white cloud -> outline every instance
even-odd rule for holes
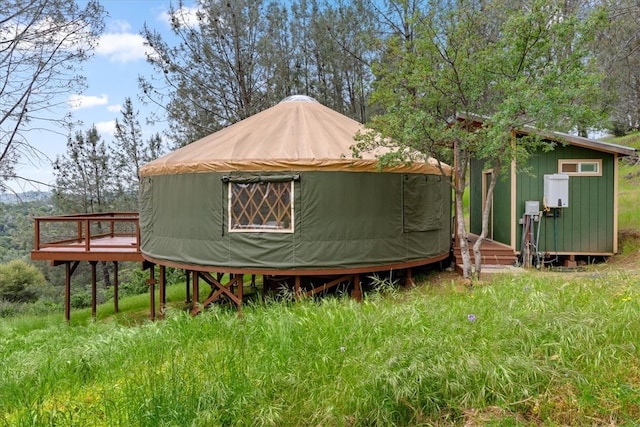
[[[67,102],[73,110],[92,107],[100,105],[106,105],[108,102],[108,97],[105,93],[100,96],[96,96],[80,95],[76,94],[70,96]]]
[[[112,62],[120,62],[125,63],[133,61],[142,60],[146,59],[145,52],[149,49],[144,46],[144,39],[141,35],[132,33],[122,32],[120,33],[107,33],[102,35],[99,40],[96,50],[96,54],[106,56]]]
[[[122,106],[119,104],[114,104],[116,105],[111,105],[107,106],[107,110],[110,112],[114,112],[118,113],[122,110]]]
[[[200,23],[200,19],[198,18],[199,12],[202,13],[198,7],[183,7],[175,11],[175,15],[176,19],[178,19],[180,23],[190,26],[198,26]],[[168,11],[164,11],[159,15],[158,19],[163,22],[170,26],[171,24],[171,16]]]
[[[129,32],[130,28],[131,30],[131,26],[128,21],[120,20],[113,20],[109,22],[108,27],[108,32],[111,33],[124,33]]]
[[[95,123],[95,126],[100,135],[104,137],[105,134],[109,134],[112,137],[115,131],[115,120],[110,120],[112,121],[99,122]]]

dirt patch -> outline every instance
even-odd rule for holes
[[[611,257],[607,262],[607,266],[611,267],[611,268],[637,272],[640,271],[640,230],[634,229],[621,229],[618,235],[619,244],[622,253]]]

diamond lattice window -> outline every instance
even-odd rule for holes
[[[229,231],[234,232],[293,232],[293,181],[285,182],[261,182],[247,183],[229,182]]]

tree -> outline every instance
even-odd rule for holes
[[[373,51],[365,34],[371,33],[372,18],[363,1],[321,2],[317,0],[280,1],[246,0],[231,2],[201,0],[196,3],[197,11],[186,9],[182,3],[170,12],[173,33],[179,43],[172,45],[158,33],[146,28],[143,32],[147,44],[154,52],[147,57],[157,72],[154,76],[140,79],[140,85],[145,97],[165,109],[170,127],[170,136],[179,147],[272,106],[286,97],[295,94],[309,95],[331,108],[362,121],[367,118],[366,103],[372,78],[369,66]]]
[[[258,45],[266,30],[263,0],[244,0],[225,2],[200,0],[196,2],[197,12],[189,13],[180,0],[177,9],[170,9],[171,29],[180,42],[173,48],[163,40],[161,35],[145,26],[143,32],[147,45],[154,51],[148,58],[161,77],[155,81],[150,79],[141,79],[141,86],[144,93],[150,99],[166,107],[172,137],[178,146],[184,145],[266,108],[262,86],[267,79],[258,59]],[[167,85],[158,90],[158,84]]]
[[[595,41],[594,47],[597,51],[598,62],[605,75],[603,83],[603,92],[607,95],[604,99],[605,107],[611,108],[611,129],[615,134],[622,135],[631,129],[640,130],[640,26],[638,26],[638,16],[640,16],[640,2],[629,0],[605,1],[609,18],[601,28]]]
[[[84,133],[78,130],[73,137],[69,136],[67,144],[67,153],[57,158],[54,163],[54,172],[56,183],[53,199],[59,211],[70,213],[98,213],[112,211],[112,204],[118,195],[112,162],[105,144],[94,125]],[[110,286],[110,277],[107,263],[101,261],[104,287]],[[99,221],[96,225],[98,233],[103,234],[102,226]]]
[[[539,147],[532,138],[511,138],[512,130],[534,125],[541,131],[555,130],[569,131],[598,118],[589,106],[599,84],[599,75],[595,72],[591,55],[587,48],[601,15],[594,12],[584,19],[568,14],[554,0],[535,0],[524,5],[502,0],[484,1],[453,0],[445,3],[433,0],[424,10],[415,12],[409,21],[414,28],[410,39],[403,33],[396,33],[386,40],[383,59],[374,69],[376,80],[372,102],[384,109],[384,114],[374,117],[368,125],[371,131],[357,142],[356,152],[388,140],[395,141],[383,162],[402,161],[415,152],[454,162],[453,181],[455,200],[456,229],[462,252],[464,278],[472,278],[472,272],[462,200],[466,185],[467,164],[472,157],[483,161],[494,170],[483,210],[482,232],[474,248],[476,274],[480,274],[481,266],[480,246],[486,237],[493,190],[497,177],[513,163],[523,165],[528,153]],[[375,138],[376,133],[389,139]],[[399,0],[396,5],[407,5]]]
[[[6,181],[12,179],[29,180],[18,175],[15,166],[22,157],[35,161],[42,156],[29,142],[28,131],[41,127],[33,122],[45,123],[45,128],[51,125],[65,126],[71,117],[59,111],[70,94],[79,92],[84,87],[84,79],[78,75],[78,66],[89,57],[103,26],[103,8],[96,0],[89,0],[82,9],[74,1],[52,0],[4,0],[0,9],[0,190],[6,189]]]
[[[12,302],[33,302],[38,299],[37,288],[46,284],[46,280],[42,273],[34,266],[27,263],[21,260],[13,260],[6,264],[0,264],[0,300],[4,300]]]
[[[144,164],[162,155],[162,139],[158,133],[154,134],[145,142],[142,135],[142,129],[138,117],[138,112],[134,110],[131,98],[127,97],[121,110],[122,118],[116,120],[114,136],[113,157],[114,165],[119,172],[114,177],[117,181],[117,192],[121,197],[118,209],[137,210],[137,200],[140,181],[139,168]]]

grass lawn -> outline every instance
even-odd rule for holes
[[[110,307],[101,307],[98,322],[91,322],[86,314],[74,312],[72,326],[64,325],[60,316],[31,323],[26,319],[0,320],[0,425],[208,426],[215,425],[430,425],[631,424],[640,419],[640,329],[637,316],[640,309],[640,281],[636,272],[629,273],[607,265],[576,275],[537,273],[493,277],[490,282],[467,288],[452,274],[423,277],[417,289],[386,288],[358,303],[346,298],[245,305],[242,316],[220,307],[191,318],[179,309],[171,309],[165,322],[139,320],[146,315],[146,299],[123,300],[121,315],[109,315]],[[180,306],[181,286],[175,286],[170,293]]]

